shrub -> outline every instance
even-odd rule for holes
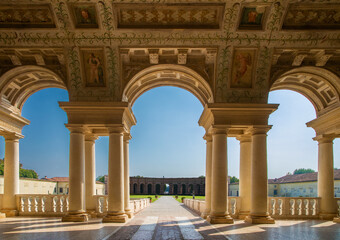
[[[184,200],[184,199],[187,197],[182,197],[181,199],[183,204]]]

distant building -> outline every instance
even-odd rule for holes
[[[288,175],[278,178],[272,179],[268,179],[268,195],[274,197],[317,197],[317,184],[318,186],[317,177],[318,173],[317,172],[313,173],[309,173],[292,175]],[[338,170],[334,170],[334,191],[335,197],[340,197],[340,169]],[[229,185],[229,196],[239,196],[239,183],[233,183]]]
[[[46,177],[42,179],[20,178],[19,183],[19,194],[68,194],[69,188],[69,177],[58,177],[48,178]],[[105,187],[104,183],[97,181],[96,186],[96,195],[105,195]],[[4,182],[4,177],[0,175],[0,194],[3,194]]]

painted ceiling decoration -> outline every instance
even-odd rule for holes
[[[295,86],[292,82],[300,82],[308,87],[312,86],[314,79],[302,79],[297,72],[288,77],[285,73],[301,67],[311,67],[331,72],[335,76],[340,77],[340,0],[173,0],[3,0],[0,3],[0,77],[16,68],[24,66],[39,66],[55,73],[52,80],[58,85],[62,81],[69,92],[70,101],[122,101],[125,87],[139,73],[155,66],[166,66],[188,68],[195,72],[206,81],[212,93],[214,102],[238,103],[267,103],[269,89],[284,86]],[[325,108],[334,103],[337,94],[330,85],[318,79],[319,83],[315,86],[323,103],[320,108]],[[5,96],[9,102],[15,102],[10,92],[21,91],[14,83],[10,83]],[[178,76],[178,81],[186,86],[192,86],[188,78],[173,70],[170,76]],[[151,74],[154,80],[165,79],[166,71],[158,70]],[[25,79],[36,79],[43,76],[41,70],[39,74],[25,72]],[[328,86],[327,90],[321,90],[322,86]],[[158,71],[163,77],[157,77]],[[50,81],[44,77],[44,83]],[[280,78],[281,84],[275,83]],[[20,83],[25,80],[15,80]]]

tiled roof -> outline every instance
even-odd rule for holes
[[[316,172],[314,173],[310,173],[291,175],[287,175],[279,178],[273,179],[268,179],[268,183],[271,184],[293,183],[298,182],[310,182],[317,181],[318,173]],[[334,170],[334,180],[340,180],[340,169],[336,170]]]
[[[54,177],[52,178],[46,178],[47,180],[61,182],[68,182],[69,181],[69,177]]]

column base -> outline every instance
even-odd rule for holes
[[[107,214],[102,220],[103,223],[124,223],[128,220],[128,216],[125,214],[115,215]]]
[[[259,216],[253,215],[249,215],[245,218],[245,222],[253,224],[275,224],[275,220],[269,216]]]
[[[2,218],[6,218],[6,214],[1,212],[0,213],[0,220]]]
[[[93,218],[97,218],[97,214],[95,210],[87,210],[86,212],[89,216],[89,217]]]
[[[250,211],[240,211],[239,213],[239,217],[237,217],[241,220],[245,220],[247,216],[251,215],[250,214]]]
[[[86,213],[68,213],[68,214],[62,217],[62,222],[87,222],[88,220],[88,214]]]
[[[201,215],[201,216],[203,219],[207,219],[207,218],[209,214],[208,212],[203,212]]]
[[[3,209],[2,208],[1,213],[4,213],[6,217],[9,217],[18,216],[18,211],[16,210],[11,210]]]
[[[233,217],[232,219],[229,215],[219,216],[215,216],[209,215],[208,217],[207,215],[206,221],[207,221],[212,224],[233,224],[234,222]]]
[[[340,223],[340,217],[335,217],[333,220],[334,223]]]
[[[134,213],[129,209],[130,210],[125,210],[125,214],[129,217],[127,218],[132,218],[134,215]]]
[[[319,216],[320,219],[323,220],[332,220],[338,216],[336,213],[320,213]]]

